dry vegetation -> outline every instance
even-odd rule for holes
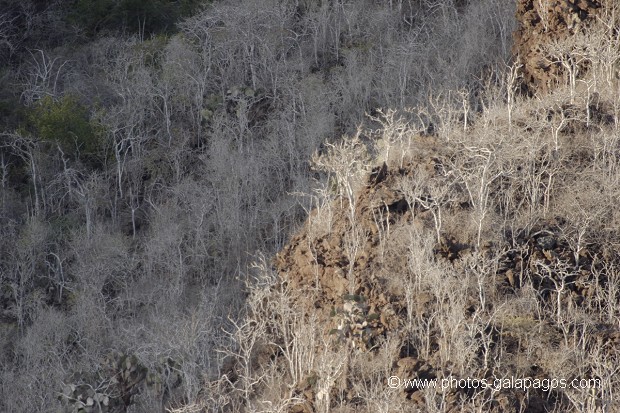
[[[615,15],[608,13],[585,31],[542,48],[565,76],[555,77],[555,86],[530,99],[514,95],[520,72],[518,62],[506,70],[503,83],[486,90],[476,110],[437,102],[445,111],[423,118],[421,109],[383,112],[372,118],[378,128],[359,132],[315,156],[313,165],[329,176],[314,192],[315,206],[304,227],[277,256],[272,267],[264,263],[251,290],[246,320],[262,327],[259,340],[254,341],[254,374],[240,373],[231,389],[252,381],[255,397],[230,398],[230,410],[317,412],[338,411],[421,411],[610,412],[620,409],[617,396],[620,337],[620,264],[618,160],[618,73],[607,63],[612,60],[593,49],[618,50]],[[391,389],[387,378],[395,375],[401,378],[466,379],[524,378],[590,381],[590,388],[484,389],[472,386],[462,389]],[[431,118],[438,127],[430,135],[425,120]],[[248,366],[248,357],[230,370]],[[285,377],[272,384],[273,375]],[[249,343],[243,334],[237,343]],[[597,45],[583,40],[597,38]]]
[[[609,2],[465,1],[213,1],[177,22],[176,31],[162,31],[160,19],[149,37],[146,17],[159,13],[152,5],[134,36],[130,26],[78,25],[62,3],[5,2],[9,11],[0,15],[0,55],[8,60],[0,75],[0,185],[0,412],[399,412],[612,412],[620,410],[617,394],[620,339],[620,114],[618,10]],[[389,376],[411,379],[521,378],[598,380],[592,388],[480,389],[389,388]],[[30,20],[55,25],[66,40],[40,29],[24,32]],[[515,8],[520,22],[514,46]]]

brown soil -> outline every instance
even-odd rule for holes
[[[321,229],[312,225],[312,215],[306,225],[277,256],[274,263],[279,274],[302,298],[299,304],[318,316],[325,327],[325,336],[335,330],[343,315],[351,325],[339,333],[355,347],[373,353],[375,344],[389,335],[402,338],[402,342],[391,372],[402,377],[434,378],[446,376],[446,367],[439,362],[439,331],[430,331],[431,348],[435,350],[427,360],[419,358],[416,349],[409,344],[403,331],[408,311],[403,284],[398,280],[407,270],[409,252],[403,239],[411,228],[416,228],[432,238],[434,225],[430,212],[419,205],[410,206],[401,190],[403,180],[422,174],[433,174],[440,168],[446,155],[439,150],[430,137],[419,139],[416,145],[426,147],[415,159],[411,159],[402,167],[381,165],[376,168],[357,197],[355,218],[362,242],[351,266],[346,245],[351,229],[347,205],[336,200],[332,225]],[[485,242],[480,252],[498,264],[493,282],[498,295],[508,301],[517,300],[522,286],[526,281],[537,290],[540,300],[552,300],[554,276],[544,278],[540,265],[552,266],[559,262],[572,267],[577,264],[569,246],[560,236],[563,218],[557,217],[528,230],[519,229],[499,242]],[[557,349],[562,337],[556,326],[529,316],[522,317],[509,311],[501,323],[489,325],[495,344],[504,346],[508,365],[529,357],[522,352],[527,348]],[[578,274],[570,279],[562,302],[577,307],[584,307],[591,298],[593,286],[605,280],[595,280],[593,274],[602,272],[605,263],[599,257],[613,258],[613,251],[602,245],[590,245],[581,251]],[[519,391],[504,390],[497,396],[492,411],[512,411],[520,406],[530,412],[545,412],[562,402],[560,394],[551,395],[533,391],[525,401]],[[467,259],[476,249],[468,239],[460,239],[457,233],[448,233],[433,247],[436,261],[459,272]],[[609,324],[597,324],[589,333],[602,345],[614,351],[620,350],[620,330]],[[416,319],[425,319],[437,309],[437,297],[428,292],[415,295],[411,311]],[[526,373],[533,378],[550,377],[542,362],[532,361]],[[402,397],[424,409],[424,397],[421,391],[410,389],[402,393]],[[453,215],[466,214],[469,208],[466,202],[456,200],[447,213]],[[448,406],[466,395],[451,390],[447,397]],[[313,393],[300,388],[299,393],[313,398]],[[489,372],[481,370],[472,373],[484,378]],[[313,400],[309,400],[305,411],[311,411]],[[521,368],[507,365],[508,370]],[[355,279],[354,287],[348,282]]]
[[[550,90],[563,75],[559,64],[552,63],[541,49],[541,45],[551,41],[565,39],[579,32],[583,32],[596,16],[607,4],[611,4],[611,0],[517,0],[517,12],[518,28],[514,35],[513,54],[518,57],[523,65],[523,86],[530,94],[545,93]]]

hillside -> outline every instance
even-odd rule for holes
[[[0,412],[87,412],[611,412],[620,411],[617,395],[620,339],[620,171],[619,23],[614,2],[581,0],[441,1],[121,0],[34,1],[0,0],[0,275]]]
[[[520,24],[513,49],[521,59],[512,66],[499,90],[488,90],[481,110],[468,112],[467,107],[437,116],[442,125],[430,132],[422,111],[388,111],[373,118],[378,128],[362,131],[314,157],[314,165],[330,177],[314,194],[315,206],[303,227],[269,265],[264,262],[259,279],[268,286],[254,287],[248,318],[259,332],[241,329],[240,342],[255,338],[256,364],[242,358],[238,363],[266,379],[281,371],[288,380],[254,385],[258,396],[248,404],[259,409],[277,402],[295,412],[358,411],[612,412],[620,409],[615,393],[620,341],[618,318],[620,262],[618,191],[617,72],[606,72],[602,48],[616,47],[617,28],[600,4],[582,2],[549,8],[545,23],[538,3],[522,0],[517,7]],[[424,388],[428,382],[437,382],[437,388]],[[571,83],[571,69],[576,73],[576,81]]]

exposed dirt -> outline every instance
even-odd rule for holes
[[[417,213],[413,214],[405,196],[398,187],[404,178],[411,177],[418,170],[432,171],[440,155],[435,148],[433,138],[427,138],[416,143],[427,147],[428,158],[421,156],[404,164],[402,168],[389,167],[385,164],[376,167],[368,178],[368,182],[357,195],[355,210],[356,230],[361,241],[356,252],[351,252],[355,247],[351,238],[351,226],[347,201],[339,200],[332,205],[333,215],[331,225],[312,225],[318,211],[314,210],[306,225],[275,258],[275,265],[282,277],[298,290],[320,291],[313,304],[315,308],[327,310],[344,305],[343,297],[350,295],[362,296],[368,301],[370,313],[383,314],[387,311],[399,310],[397,301],[394,296],[397,292],[388,290],[386,277],[391,277],[391,271],[399,271],[406,263],[406,259],[388,248],[385,252],[389,257],[381,256],[380,244],[397,241],[399,225],[404,222],[412,222],[421,227],[432,223],[430,213],[415,206]],[[382,333],[389,326],[381,320],[378,327]],[[350,279],[355,279],[354,286],[349,283]],[[381,319],[388,319],[386,314]]]
[[[362,351],[374,352],[376,342],[389,335],[401,337],[402,342],[391,372],[399,377],[438,378],[447,375],[446,366],[441,366],[438,354],[440,350],[439,331],[429,331],[431,353],[429,359],[422,359],[407,340],[403,330],[409,312],[416,319],[428,318],[438,307],[438,297],[430,292],[415,295],[408,305],[401,275],[407,271],[409,252],[405,240],[407,232],[417,228],[432,238],[434,225],[431,213],[419,204],[410,205],[402,191],[402,181],[420,174],[436,173],[444,156],[429,138],[422,138],[418,145],[426,145],[428,149],[399,167],[383,165],[376,167],[356,199],[355,216],[361,242],[351,264],[351,246],[347,247],[352,229],[346,203],[335,202],[333,220],[330,227],[319,228],[312,225],[312,218],[275,259],[274,263],[281,277],[305,298],[298,304],[317,314],[325,327],[325,335],[334,334]],[[559,279],[556,273],[546,274],[542,268],[579,267],[579,271],[566,280],[567,290],[562,299],[564,305],[583,307],[592,300],[593,286],[606,282],[595,275],[604,273],[605,259],[612,260],[615,253],[608,247],[592,244],[580,251],[578,264],[570,247],[561,236],[562,218],[558,217],[527,230],[521,229],[507,235],[501,245],[484,244],[481,251],[497,264],[493,281],[495,290],[508,301],[516,299],[525,280],[535,288],[541,301],[555,300],[551,293]],[[508,365],[529,357],[523,353],[526,348],[554,349],[563,338],[557,327],[528,315],[520,316],[518,312],[506,311],[504,319],[488,326],[494,345],[503,345]],[[511,411],[519,406],[529,412],[544,412],[558,405],[562,395],[532,392],[526,402],[518,391],[504,390],[495,399],[494,411]],[[433,247],[436,261],[459,272],[465,271],[464,266],[476,247],[454,234],[448,234]],[[620,330],[609,324],[601,324],[588,331],[603,346],[617,350],[620,346]],[[550,376],[541,363],[531,360],[527,372],[530,377],[543,379]],[[424,395],[417,389],[402,391],[402,397],[424,408]],[[455,202],[449,213],[456,215],[469,209],[467,202]],[[467,394],[451,390],[445,397],[449,406]],[[311,399],[315,394],[301,387],[299,393]],[[302,411],[311,411],[314,400],[308,400],[309,404]],[[480,370],[477,377],[487,377],[488,371]]]
[[[517,0],[517,12],[518,28],[514,35],[513,54],[519,57],[522,64],[523,86],[530,94],[544,93],[551,89],[563,75],[561,65],[553,62],[543,50],[542,44],[565,39],[585,30],[603,8],[614,0]]]

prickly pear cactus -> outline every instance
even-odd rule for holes
[[[340,340],[348,342],[351,347],[362,350],[369,350],[373,345],[373,339],[376,337],[379,317],[378,314],[370,313],[368,306],[364,297],[357,295],[345,295],[342,309],[334,310],[332,314],[336,321],[337,327],[329,332],[332,334],[337,334]]]
[[[72,374],[63,387],[59,395],[65,413],[124,413],[134,401],[134,397],[147,388],[151,394],[163,401],[162,395],[179,386],[182,381],[180,364],[169,357],[160,359],[156,365],[149,370],[133,355],[128,355],[118,352],[114,352],[105,357],[97,371],[93,372],[79,372]]]

